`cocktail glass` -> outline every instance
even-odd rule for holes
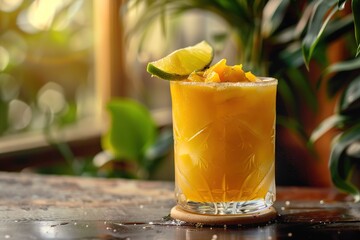
[[[253,213],[266,209],[273,205],[276,197],[275,180],[275,128],[277,79],[262,76],[261,81],[253,82],[210,83],[182,81],[171,81],[170,86],[171,90],[174,140],[175,176],[175,190],[177,205],[183,209],[194,213],[219,215]]]

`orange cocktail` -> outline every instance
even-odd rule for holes
[[[214,214],[233,214],[257,211],[271,206],[275,199],[275,164],[274,160],[275,152],[275,132],[276,92],[277,80],[272,78],[258,78],[262,81],[248,82],[211,82],[171,81],[171,88],[175,152],[175,177],[177,201],[180,206],[191,211]]]

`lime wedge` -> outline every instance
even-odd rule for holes
[[[185,48],[179,49],[175,51],[163,58],[153,62],[148,63],[147,67],[147,71],[154,76],[167,80],[180,80],[185,79],[194,71],[202,70],[209,66],[213,59],[213,49],[205,40],[193,46],[190,46]]]

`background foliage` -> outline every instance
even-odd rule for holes
[[[360,52],[360,11],[360,1],[356,0],[349,1],[343,0],[318,1],[313,9],[311,18],[309,20],[309,26],[302,47],[306,64],[309,64],[310,60],[314,54],[315,49],[327,44],[329,44],[323,40],[326,30],[332,34],[337,34],[337,38],[351,38],[346,42],[350,45],[349,54],[344,61],[335,63],[329,66],[325,69],[322,78],[328,77],[326,85],[329,98],[333,98],[339,94],[339,100],[333,115],[323,121],[321,125],[315,130],[310,139],[310,142],[314,142],[324,133],[332,128],[336,128],[339,132],[333,141],[330,158],[330,170],[333,182],[338,188],[353,195],[356,201],[360,201],[360,184],[358,181],[354,182],[352,177],[359,164],[360,155],[360,59],[358,56]],[[351,3],[352,13],[342,18],[335,18],[335,14],[344,9],[346,4]],[[326,84],[320,79],[318,84]],[[338,25],[342,26],[341,28],[337,27]]]

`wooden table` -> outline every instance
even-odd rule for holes
[[[57,176],[49,176],[0,172],[0,239],[87,239],[121,239],[125,240],[146,239],[168,239],[185,240],[206,239],[211,240],[232,239],[360,239],[360,204],[353,203],[350,198],[331,189],[321,189],[286,187],[278,187],[277,201],[275,205],[279,215],[276,221],[258,226],[207,226],[184,224],[174,221],[168,217],[169,211],[175,203],[173,196],[173,182],[138,181],[118,179],[106,179],[80,178]]]

